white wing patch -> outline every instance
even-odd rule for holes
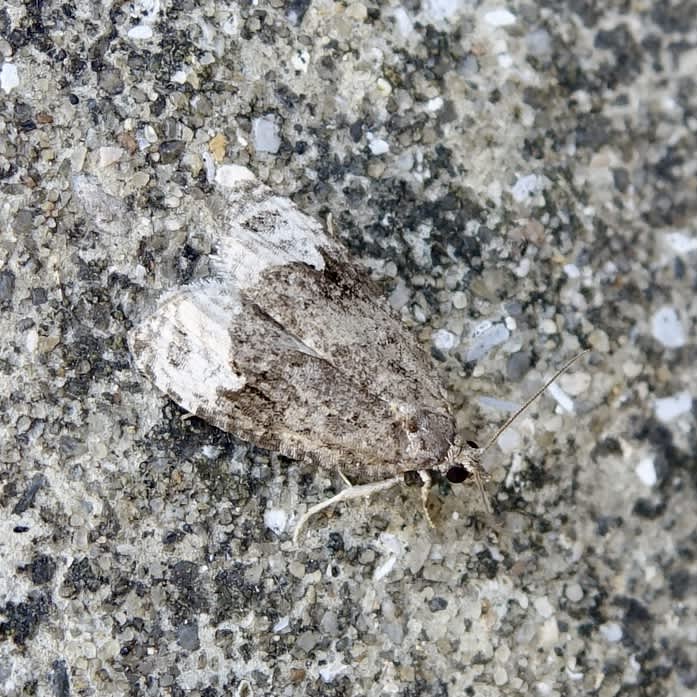
[[[221,391],[235,392],[243,388],[246,383],[244,376],[239,375],[232,369],[233,339],[229,332],[231,318],[241,311],[239,299],[218,284],[214,282],[196,284],[185,290],[174,293],[160,303],[157,312],[146,319],[129,334],[129,344],[139,369],[149,375],[155,384],[164,389],[183,407],[194,414],[200,408],[210,409],[216,402]]]
[[[222,222],[224,233],[218,241],[218,248],[214,263],[215,272],[229,279],[233,278],[238,288],[243,289],[254,286],[263,272],[268,269],[293,263],[303,263],[321,271],[326,266],[322,252],[334,255],[341,254],[341,248],[325,234],[321,223],[301,212],[289,199],[275,195],[269,188],[254,178],[252,173],[244,167],[229,165],[219,168],[216,177],[220,192],[225,197]]]

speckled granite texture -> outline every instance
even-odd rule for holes
[[[370,4],[299,0],[250,3],[147,0],[121,3],[6,0],[0,7],[0,555],[0,692],[4,695],[369,695],[430,696],[697,695],[697,501],[695,465],[697,186],[696,3],[658,3],[390,1]],[[430,531],[420,512],[418,490],[407,488],[336,510],[313,521],[298,550],[290,540],[297,515],[342,486],[337,476],[254,448],[182,413],[133,370],[124,337],[162,290],[190,280],[210,251],[192,221],[218,164],[241,163],[314,216],[332,213],[338,232],[357,258],[371,269],[406,324],[431,350],[464,432],[482,440],[565,359],[587,345],[593,352],[507,432],[487,459],[497,514],[487,519],[472,488],[442,486],[433,499],[438,528]],[[99,185],[83,206],[71,187],[77,173],[92,174]]]

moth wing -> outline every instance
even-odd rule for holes
[[[253,304],[247,304],[226,285],[208,283],[193,286],[173,294],[163,301],[155,312],[131,332],[128,340],[137,365],[156,385],[182,407],[225,431],[232,432],[249,441],[292,457],[309,456],[324,466],[339,465],[349,473],[370,479],[379,479],[391,472],[414,468],[414,441],[391,405],[376,395],[360,389],[353,380]],[[439,428],[449,431],[450,421],[442,420],[429,425],[429,433],[436,434]],[[429,446],[437,459],[442,455]],[[448,440],[438,433],[439,440]]]
[[[392,309],[380,289],[350,258],[344,246],[324,231],[321,223],[303,213],[288,199],[276,195],[244,169],[238,167],[244,174],[227,186],[219,186],[219,196],[214,199],[222,225],[216,242],[217,252],[214,267],[219,282],[233,286],[244,300],[257,305],[287,331],[354,381],[359,389],[373,393],[405,412],[426,409],[442,414],[449,413],[443,389],[434,370],[430,357]]]
[[[366,274],[353,264],[343,246],[323,231],[321,224],[298,210],[288,199],[274,195],[244,168],[229,166],[220,178],[218,190],[205,201],[218,224],[212,280],[182,288],[162,301],[155,312],[130,334],[131,350],[140,369],[179,405],[213,424],[257,444],[293,456],[308,454],[324,465],[340,463],[347,472],[377,478],[399,471],[433,466],[442,461],[454,436],[454,423],[428,355],[406,329]]]

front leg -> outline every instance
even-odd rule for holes
[[[328,507],[345,500],[366,497],[378,492],[383,491],[403,482],[403,476],[397,476],[384,480],[361,485],[351,485],[334,496],[311,507],[306,513],[302,515],[297,524],[293,536],[293,542],[297,545],[301,531],[307,523],[314,515]]]
[[[433,484],[433,478],[429,471],[425,470],[419,470],[418,473],[422,481],[421,494],[422,507],[424,515],[430,527],[435,528],[434,524],[428,509],[428,500]]]

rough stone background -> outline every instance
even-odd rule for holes
[[[74,2],[5,0],[0,9],[0,348],[1,451],[0,692],[5,695],[542,695],[697,695],[697,534],[695,470],[697,170],[696,2],[472,2],[440,0],[341,3],[328,0]],[[342,486],[335,475],[261,451],[182,413],[132,369],[124,336],[162,290],[189,280],[209,252],[203,235],[189,224],[218,164],[241,163],[313,215],[332,213],[340,236],[382,284],[407,326],[429,346],[465,430],[483,442],[516,404],[583,345],[594,350],[503,437],[488,459],[497,515],[487,520],[472,488],[442,487],[433,500],[438,530],[426,527],[414,488],[337,509],[313,521],[298,550],[290,540],[296,515]],[[82,203],[72,190],[74,174],[92,174],[98,184]]]

